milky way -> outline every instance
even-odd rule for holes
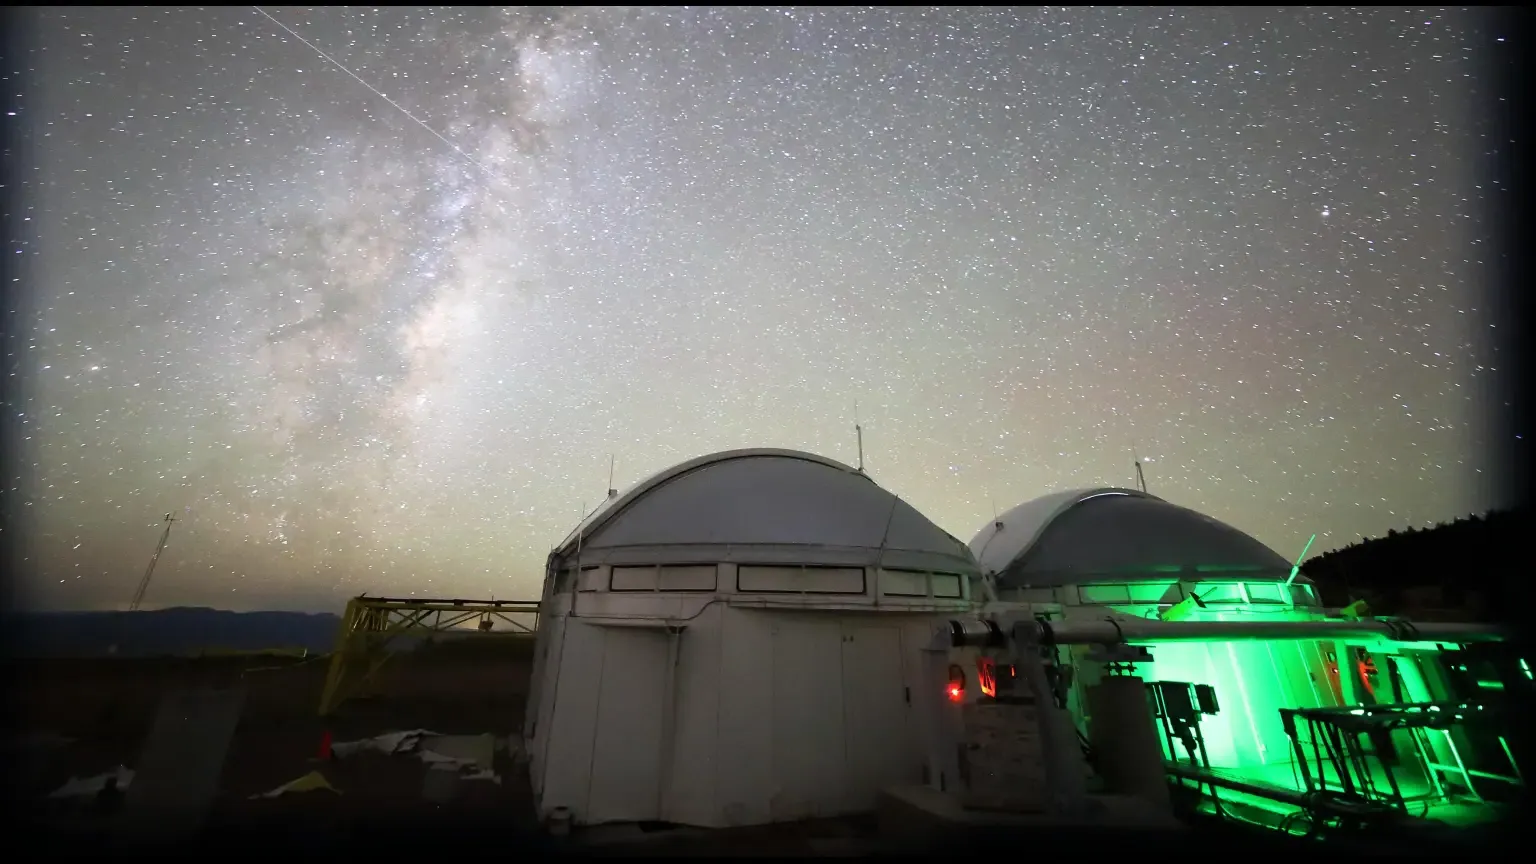
[[[147,603],[330,609],[352,594],[533,597],[546,553],[613,484],[623,488],[679,460],[734,446],[788,446],[854,462],[856,402],[871,475],[963,539],[1003,508],[1063,486],[1130,485],[1134,447],[1154,493],[1229,521],[1290,556],[1316,531],[1315,553],[1394,528],[1453,518],[1493,504],[1479,404],[1492,366],[1484,304],[1484,66],[1503,43],[1472,11],[1116,9],[265,8],[207,9],[51,9],[39,12],[21,117],[34,166],[23,189],[31,219],[23,457],[27,599],[48,606],[113,607],[128,600],[169,510],[179,519]]]

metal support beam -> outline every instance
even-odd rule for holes
[[[347,699],[360,693],[374,678],[390,656],[390,644],[400,636],[447,633],[484,638],[531,638],[537,630],[539,607],[538,601],[493,601],[374,598],[360,596],[348,602],[332,655],[320,704],[320,716],[329,716]]]
[[[1046,646],[1038,638],[1038,632],[1025,624],[1016,624],[1010,632],[1019,673],[1023,678],[1034,701],[1038,714],[1046,784],[1050,790],[1052,806],[1057,816],[1076,822],[1085,821],[1088,811],[1087,778],[1083,756],[1078,743],[1076,728],[1068,711],[1056,704],[1052,688],[1046,677],[1042,649]]]

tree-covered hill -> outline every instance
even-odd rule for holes
[[[1302,565],[1302,571],[1315,582],[1326,604],[1339,607],[1363,598],[1373,614],[1401,614],[1413,617],[1470,617],[1499,620],[1514,611],[1506,608],[1520,592],[1517,580],[1525,580],[1532,567],[1523,554],[1520,541],[1531,538],[1529,510],[1513,510],[1474,515],[1425,529],[1392,530],[1384,537],[1372,538],[1311,558]]]

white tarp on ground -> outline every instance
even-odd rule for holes
[[[135,772],[120,765],[115,770],[91,777],[73,777],[48,797],[55,799],[61,799],[91,797],[101,793],[110,778],[115,778],[117,790],[124,791],[132,781]]]
[[[414,755],[431,769],[460,771],[464,780],[487,780],[499,784],[501,780],[494,770],[494,754],[497,748],[497,739],[490,734],[470,735],[443,735],[422,729],[393,732],[360,741],[334,744],[331,751],[336,758],[346,758],[369,750],[389,755]]]
[[[334,756],[338,758],[346,758],[364,751],[371,750],[388,755],[415,752],[422,737],[438,737],[436,733],[423,729],[391,732],[371,738],[359,741],[336,743],[331,748]]]

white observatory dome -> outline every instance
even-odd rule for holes
[[[557,549],[554,557],[569,562],[579,555],[581,565],[678,564],[697,562],[735,562],[898,567],[975,574],[976,565],[966,546],[861,472],[833,460],[803,452],[774,449],[744,449],[707,455],[669,468],[608,501],[581,524]]]

